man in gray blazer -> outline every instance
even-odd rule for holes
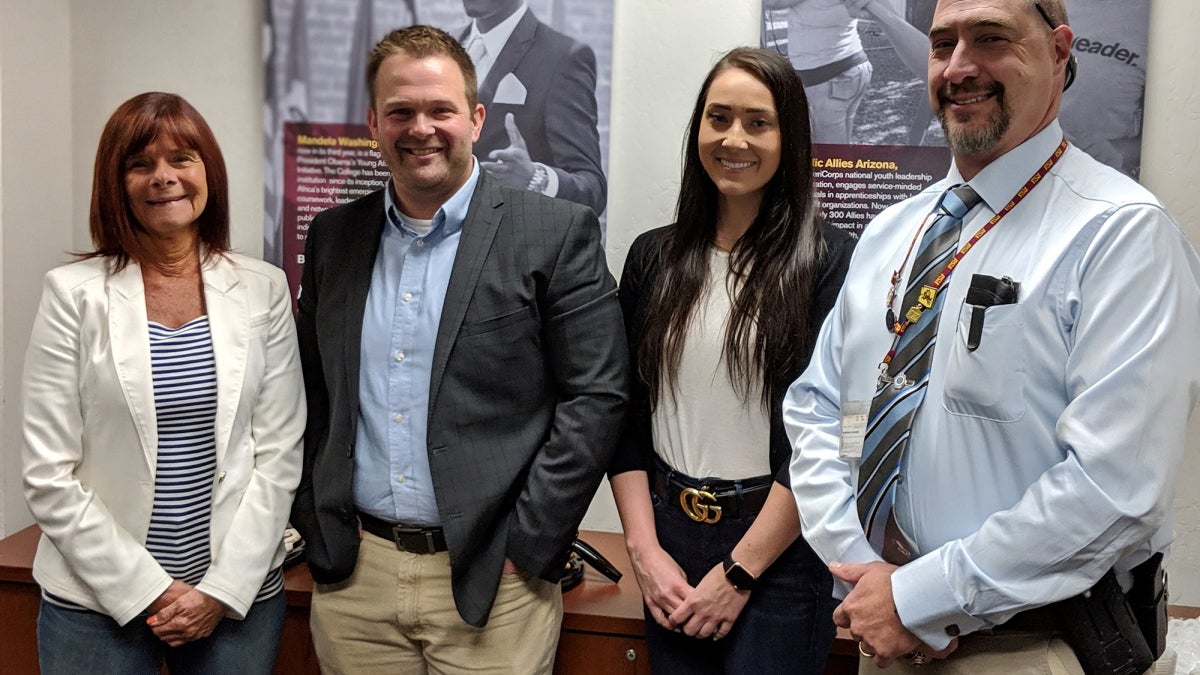
[[[562,613],[558,583],[574,534],[613,452],[627,401],[628,358],[614,282],[606,267],[596,216],[588,208],[504,185],[481,170],[472,153],[486,114],[476,98],[476,73],[463,47],[435,27],[413,26],[392,32],[376,45],[368,61],[369,126],[392,175],[387,188],[317,215],[308,234],[297,321],[309,408],[303,473],[292,520],[306,540],[309,566],[315,582],[311,620],[316,651],[326,672],[442,672],[471,665],[496,672],[550,672]]]

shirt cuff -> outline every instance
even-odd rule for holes
[[[902,624],[925,643],[935,650],[945,649],[952,639],[990,626],[987,622],[963,612],[953,592],[942,561],[942,550],[938,549],[895,570],[892,579],[892,589],[894,602]]]
[[[557,171],[553,168],[540,163],[535,163],[535,165],[540,165],[547,171],[547,183],[541,194],[551,197],[556,197],[559,189],[559,177]]]
[[[832,562],[853,563],[861,564],[881,561],[880,557],[870,545],[865,536],[853,537],[849,546]],[[833,596],[839,600],[844,599],[853,588],[853,584],[841,580],[834,577]]]

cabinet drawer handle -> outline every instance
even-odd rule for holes
[[[637,653],[634,649],[630,648],[625,653],[625,657],[627,661],[632,662],[636,661],[637,657]]]

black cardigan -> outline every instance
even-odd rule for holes
[[[641,469],[652,474],[654,457],[651,427],[651,409],[648,388],[637,372],[637,355],[647,304],[656,281],[670,225],[647,231],[636,238],[629,250],[620,282],[619,296],[629,343],[633,380],[630,412],[622,440],[610,465],[609,476]],[[790,487],[788,472],[792,450],[782,422],[782,401],[788,387],[807,367],[820,324],[832,308],[845,277],[855,240],[842,230],[826,224],[823,229],[827,252],[818,263],[820,270],[813,296],[809,300],[815,309],[812,327],[799,336],[797,347],[805,356],[792,371],[770,374],[775,384],[775,393],[770,403],[770,433],[769,464],[776,481]]]

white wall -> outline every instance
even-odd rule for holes
[[[70,59],[69,4],[66,0],[34,2],[0,0],[0,223],[0,383],[0,459],[0,532],[11,532],[31,522],[21,491],[19,467],[19,393],[21,368],[44,272],[64,260],[63,251],[72,248],[71,206],[87,188],[72,180],[72,165],[81,154],[75,152],[70,113],[72,102]]]
[[[100,129],[114,107],[133,94],[154,88],[183,94],[206,116],[220,141],[230,167],[235,246],[251,255],[261,253],[262,173],[261,160],[262,98],[261,23],[264,3],[241,0],[158,0],[0,0],[0,312],[2,427],[0,435],[0,533],[11,533],[31,522],[20,497],[16,390],[41,272],[64,259],[63,250],[87,245],[86,215],[91,163]],[[669,222],[674,207],[683,130],[699,83],[716,56],[732,46],[758,42],[757,0],[616,0],[612,127],[608,218],[610,267],[619,272],[629,244],[638,232]],[[1200,83],[1193,66],[1200,61],[1200,46],[1192,38],[1200,29],[1200,7],[1191,0],[1153,0],[1142,180],[1164,199],[1194,241],[1200,241],[1200,194],[1193,187],[1196,151],[1200,145]],[[1172,586],[1174,601],[1200,606],[1200,490],[1200,421],[1196,423],[1180,481]],[[584,526],[600,529],[618,529],[607,488],[602,488]]]
[[[1195,180],[1200,154],[1200,80],[1196,75],[1195,64],[1200,63],[1200,46],[1194,38],[1200,30],[1200,5],[1192,0],[1153,0],[1151,7],[1151,19],[1141,181],[1165,202],[1194,245],[1200,244],[1200,195]],[[1170,567],[1172,601],[1178,604],[1200,605],[1200,488],[1200,414],[1193,414],[1190,439],[1178,480],[1175,504],[1176,536]]]
[[[97,140],[105,122],[116,107],[135,94],[153,90],[178,93],[190,102],[209,122],[225,156],[229,174],[233,247],[253,256],[262,255],[263,169],[263,103],[262,26],[265,3],[233,0],[206,1],[114,0],[72,0],[70,4],[72,93],[75,101],[71,122],[75,134],[73,182],[80,196],[73,209],[79,247],[87,244],[86,228],[92,166]]]

